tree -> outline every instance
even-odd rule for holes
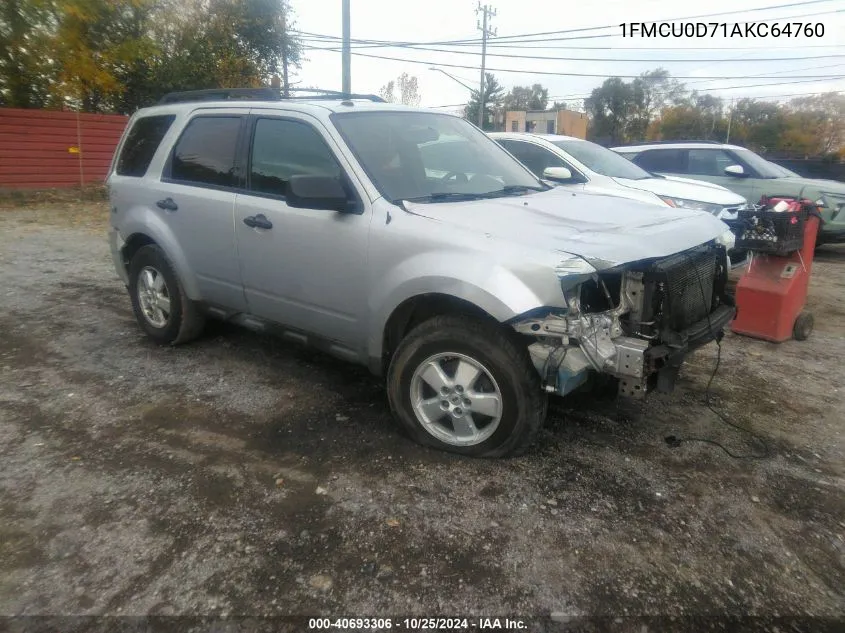
[[[415,107],[419,105],[421,99],[418,86],[418,81],[416,76],[410,76],[406,73],[402,73],[395,81],[391,80],[379,90],[379,96],[388,102],[401,104]],[[398,85],[399,93],[398,100],[395,93],[395,89]]]
[[[634,140],[640,140],[644,139],[649,125],[656,115],[668,104],[679,104],[683,96],[684,88],[678,81],[670,78],[669,73],[664,69],[660,68],[652,71],[646,71],[630,83],[632,100],[626,128],[626,133]]]
[[[51,96],[49,90],[50,77],[53,73],[53,61],[46,53],[49,49],[47,42],[49,33],[50,15],[48,3],[35,0],[5,0],[0,12],[0,104],[19,108],[43,107],[49,104]]]
[[[485,101],[483,130],[492,130],[494,127],[493,119],[497,110],[501,109],[504,96],[504,89],[498,82],[494,75],[490,73],[485,73],[484,92],[484,103]],[[471,94],[471,98],[465,108],[464,117],[471,122],[475,123],[478,119],[480,104],[480,94],[478,90],[473,90]]]
[[[617,77],[609,78],[585,100],[585,107],[591,119],[589,137],[612,143],[621,143],[641,140],[645,138],[658,114],[668,105],[682,105],[685,92],[684,85],[670,77],[668,71],[661,68],[643,73],[628,84]]]
[[[787,122],[784,109],[776,103],[746,98],[738,101],[732,111],[731,134],[731,139],[748,146],[758,151],[764,152],[776,150],[780,146],[783,136],[787,129]]]
[[[504,106],[506,110],[511,111],[545,110],[548,104],[548,89],[539,84],[534,84],[530,87],[525,87],[515,86],[511,90],[504,98]]]
[[[724,140],[727,126],[727,121],[724,116],[722,99],[708,95],[700,95],[693,91],[684,103],[665,107],[661,112],[659,118],[655,119],[650,126],[646,137],[653,140],[659,139],[678,140],[701,139],[705,140],[716,139]]]
[[[830,92],[824,94],[799,98],[791,100],[787,106],[789,112],[787,135],[801,134],[805,139],[803,154],[827,154],[834,153],[845,145],[845,94]]]
[[[601,86],[593,90],[590,97],[585,100],[585,108],[589,117],[589,137],[595,140],[615,144],[619,144],[627,142],[630,136],[628,132],[630,118],[635,105],[635,98],[631,86],[616,76],[605,80]]]
[[[299,67],[301,44],[294,34],[289,0],[6,0],[0,11],[0,100],[27,108],[68,103],[87,111],[131,112],[154,101],[168,91],[201,88],[263,86],[280,68],[287,81],[287,69]]]

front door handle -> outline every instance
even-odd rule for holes
[[[249,216],[243,219],[243,223],[248,226],[252,228],[259,228],[268,230],[273,228],[273,223],[262,214],[259,214],[255,216]]]
[[[162,200],[157,201],[156,205],[161,209],[169,211],[174,211],[178,210],[178,206],[172,198],[169,197]]]

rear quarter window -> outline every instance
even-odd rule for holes
[[[144,176],[163,138],[175,119],[175,115],[153,115],[139,118],[135,121],[126,138],[116,165],[116,174],[123,176],[140,177]]]
[[[634,163],[647,171],[652,172],[687,173],[687,150],[677,149],[659,149],[655,150],[647,150],[642,152],[633,159]]]

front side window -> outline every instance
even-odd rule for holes
[[[407,200],[439,200],[484,196],[512,195],[518,191],[546,188],[486,135],[463,119],[436,113],[392,111],[332,114],[332,120],[374,184],[386,199],[396,202]]]
[[[173,152],[171,171],[171,179],[190,184],[230,187],[236,186],[235,161],[237,141],[241,124],[241,116],[202,116],[194,119],[189,123],[176,145]]]
[[[550,151],[531,143],[519,141],[508,140],[504,140],[500,143],[533,173],[541,178],[545,169],[549,167],[568,167],[568,165],[559,157]]]
[[[688,152],[688,168],[687,173],[694,175],[719,176],[725,176],[724,168],[736,164],[736,160],[721,149],[690,149]]]
[[[175,119],[175,115],[157,115],[139,118],[135,121],[127,136],[117,162],[116,173],[122,176],[143,177],[147,170],[164,136],[167,132]]]
[[[311,126],[305,123],[290,120],[265,118],[256,121],[250,164],[250,190],[262,194],[285,196],[290,179],[294,175],[328,176],[334,178],[341,178],[341,170],[332,153],[320,134]]]
[[[759,177],[764,178],[778,178],[783,177],[782,172],[774,165],[748,149],[734,150],[736,155],[742,163],[754,170]],[[730,164],[737,164],[737,160],[735,160]]]
[[[652,177],[647,171],[612,151],[594,143],[582,140],[561,140],[552,142],[594,172],[609,177],[639,180]]]

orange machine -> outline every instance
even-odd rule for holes
[[[761,202],[762,208],[741,212],[734,230],[737,235],[736,248],[751,251],[749,265],[737,283],[736,292],[737,316],[730,326],[733,332],[774,342],[782,342],[792,338],[805,341],[813,329],[813,315],[804,309],[808,290],[816,239],[821,219],[812,201],[787,198],[764,198]]]

